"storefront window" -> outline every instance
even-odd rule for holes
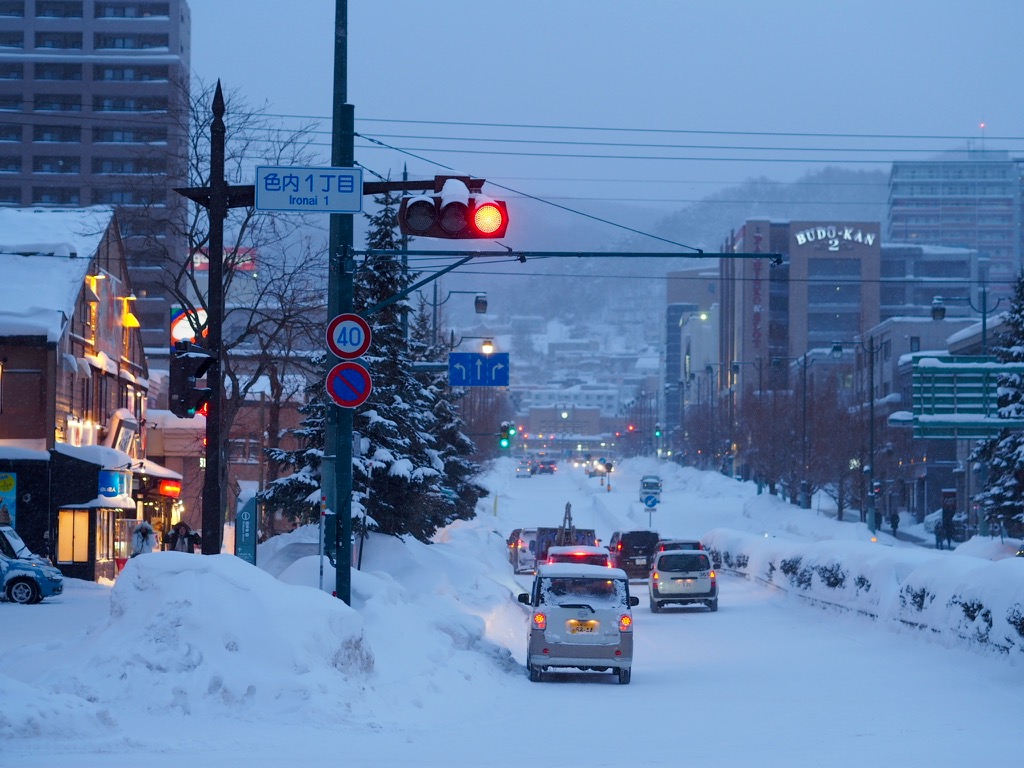
[[[89,521],[91,510],[73,510],[63,509],[59,511],[58,527],[57,558],[59,563],[84,563],[88,561]]]

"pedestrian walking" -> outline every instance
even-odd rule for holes
[[[155,549],[157,542],[155,531],[150,523],[146,521],[140,521],[134,530],[131,539],[131,552],[130,557],[133,558],[140,554],[152,552]]]
[[[171,530],[165,538],[164,544],[167,550],[195,553],[195,548],[201,545],[201,538],[199,534],[193,531],[188,524],[183,521],[179,521]]]
[[[935,545],[936,549],[941,550],[943,549],[943,543],[945,536],[943,523],[939,522],[935,526],[934,532],[935,538]]]
[[[892,529],[893,536],[896,537],[899,524],[899,517],[898,513],[894,512],[890,515],[889,521]]]

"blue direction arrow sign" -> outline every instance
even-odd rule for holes
[[[326,391],[333,401],[339,406],[345,408],[355,408],[365,402],[372,390],[372,384],[369,372],[357,362],[345,361],[333,367],[326,377]]]
[[[509,386],[509,353],[495,353],[488,355],[480,353],[449,353],[449,386]]]
[[[647,508],[652,509],[658,505],[659,501],[658,496],[652,495],[647,495],[643,500],[644,504]]]

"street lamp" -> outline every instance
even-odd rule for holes
[[[880,348],[874,345],[874,336],[869,336],[867,347],[862,341],[849,342],[833,341],[831,356],[836,359],[841,359],[843,352],[842,343],[858,343],[868,356],[868,376],[869,384],[868,388],[869,410],[869,441],[868,462],[864,469],[868,479],[867,502],[867,523],[870,531],[874,534],[877,529],[874,481],[875,429],[874,359]]]
[[[981,296],[981,308],[976,307],[969,297],[950,297],[934,296],[931,307],[931,315],[933,320],[943,320],[946,313],[945,302],[965,303],[973,310],[981,315],[982,331],[982,356],[988,355],[987,340],[987,319],[989,315],[997,310],[1003,299],[998,299],[990,311],[988,305],[988,291],[987,286],[983,285],[980,290]]]
[[[448,291],[444,300],[438,301],[438,287],[435,281],[433,288],[433,301],[431,302],[432,312],[432,336],[433,342],[436,346],[437,342],[439,319],[439,307],[444,305],[454,294],[465,294],[474,295],[474,310],[476,314],[486,314],[488,305],[486,292],[480,291],[462,291],[458,290]]]

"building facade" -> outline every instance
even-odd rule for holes
[[[0,206],[117,206],[137,300],[135,307],[145,346],[167,346],[170,299],[162,284],[163,265],[170,259],[183,263],[186,246],[176,221],[185,201],[172,187],[184,185],[187,145],[190,63],[190,12],[187,0],[1,0],[0,5]]]
[[[1022,174],[1024,160],[1010,158],[1007,151],[969,149],[945,153],[933,160],[894,162],[890,171],[888,214],[886,225],[887,242],[897,243],[942,245],[973,249],[978,252],[986,268],[982,277],[997,297],[1009,297],[1022,263]]]

